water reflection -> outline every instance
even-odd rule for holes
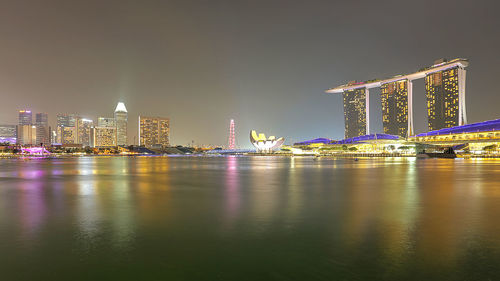
[[[225,186],[225,200],[226,204],[225,213],[229,221],[233,221],[238,215],[241,203],[240,192],[238,169],[238,158],[234,156],[226,157],[226,163]]]
[[[43,225],[46,215],[47,209],[45,196],[43,186],[41,182],[33,181],[35,182],[25,182],[20,185],[19,192],[18,207],[20,211],[19,217],[21,222],[21,235],[23,240],[29,241],[35,238]]]
[[[13,257],[9,262],[19,268],[26,265],[24,260],[36,258],[41,265],[61,264],[78,272],[78,262],[93,260],[97,270],[107,272],[112,266],[126,272],[128,267],[145,269],[167,279],[181,276],[188,280],[200,279],[188,269],[196,268],[210,279],[233,280],[238,276],[213,270],[215,264],[229,264],[253,279],[266,278],[270,268],[284,279],[312,280],[321,275],[324,279],[407,280],[445,279],[484,280],[500,277],[497,266],[500,261],[500,228],[495,219],[500,216],[500,161],[387,159],[314,159],[307,157],[281,158],[257,157],[170,158],[166,157],[83,157],[65,159],[24,161],[8,160],[0,163],[0,246],[3,256]],[[6,276],[14,276],[14,270],[4,266],[0,257],[0,268]],[[164,266],[179,270],[176,275],[160,270]],[[114,264],[110,262],[114,258],[121,262]],[[44,261],[46,254],[51,260]]]

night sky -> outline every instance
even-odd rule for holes
[[[235,118],[238,146],[249,147],[248,134],[251,129],[288,138],[287,143],[319,137],[342,138],[344,133],[342,99],[340,95],[324,94],[325,89],[353,80],[361,81],[408,73],[429,65],[439,58],[468,58],[466,99],[469,123],[499,118],[500,92],[497,86],[500,75],[500,1],[292,1],[239,1],[235,0],[219,1],[122,1],[73,1],[0,1],[0,124],[17,124],[17,110],[26,108],[38,112],[47,112],[53,126],[56,113],[77,113],[84,117],[112,116],[117,101],[124,100],[129,112],[129,139],[132,143],[137,133],[138,114],[171,117],[171,143],[176,144],[226,144],[229,120]],[[418,133],[426,130],[424,81],[414,82],[415,126]],[[371,127],[373,132],[382,132],[379,90],[371,90]]]

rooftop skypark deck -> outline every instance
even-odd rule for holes
[[[416,72],[404,75],[398,75],[384,79],[378,79],[361,82],[354,81],[328,90],[325,93],[342,94],[343,98],[345,132],[343,137],[348,138],[370,134],[370,89],[381,87],[382,120],[385,134],[409,137],[414,135],[413,120],[413,80],[425,79],[425,93],[427,100],[428,131],[467,124],[465,99],[466,79],[466,68],[469,64],[468,59],[458,58],[450,61],[444,59],[436,60],[432,66],[420,69]]]
[[[381,87],[381,85],[388,83],[406,79],[411,81],[424,78],[427,75],[432,73],[441,71],[452,68],[458,66],[467,67],[469,63],[467,59],[458,58],[450,61],[444,62],[437,64],[431,66],[420,70],[414,73],[403,75],[398,75],[385,79],[380,79],[370,80],[363,82],[357,82],[344,84],[327,90],[326,93],[342,93],[345,91],[361,88],[366,88],[368,89]]]

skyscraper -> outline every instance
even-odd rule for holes
[[[347,90],[343,92],[344,115],[345,125],[345,138],[350,138],[365,135],[367,131],[367,121],[366,114],[367,116],[366,108],[366,88],[354,88],[356,89]]]
[[[116,129],[116,144],[119,145],[127,145],[127,129],[128,115],[127,110],[124,104],[125,103],[119,102],[115,110],[114,117],[115,115]]]
[[[17,143],[21,145],[35,145],[36,143],[36,126],[30,125],[18,125],[17,130]]]
[[[98,118],[97,127],[115,128],[116,128],[116,125],[115,118],[101,117]]]
[[[48,120],[48,114],[44,113],[37,113],[35,118],[36,134],[36,144],[39,145],[41,144],[46,145],[50,145],[50,136]]]
[[[65,144],[77,144],[77,116],[74,114],[57,114],[57,125],[56,132],[57,136],[56,139],[56,143]]]
[[[32,112],[30,111],[24,110],[20,110],[18,116],[17,139],[17,143],[21,145],[30,145],[36,142],[36,129],[33,128]],[[35,133],[35,136],[33,136],[33,133]]]
[[[143,145],[147,147],[160,146],[169,146],[169,135],[170,131],[169,120],[168,118],[154,117],[149,117],[139,116],[139,145]]]
[[[19,112],[18,119],[19,121],[18,125],[32,125],[33,122],[32,117],[32,112],[30,111],[24,110],[20,110]]]
[[[405,79],[388,83],[381,85],[381,93],[382,113],[383,129],[385,134],[397,135],[403,137],[407,137],[408,131],[408,80]]]
[[[93,121],[88,119],[81,118],[77,118],[77,132],[78,130],[77,137],[77,143],[82,145],[83,147],[90,146],[91,146],[91,130],[93,126]]]
[[[466,124],[465,101],[465,78],[466,70],[461,66],[455,66],[455,67],[440,71],[427,74],[425,78],[425,86],[427,99],[428,121],[428,125],[429,131],[452,127]]]

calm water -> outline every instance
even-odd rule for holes
[[[105,158],[89,157],[85,158],[22,160],[0,159],[0,280],[315,280],[500,280],[500,161],[490,160],[379,159],[345,160],[297,158],[235,157],[134,158],[116,157]]]

